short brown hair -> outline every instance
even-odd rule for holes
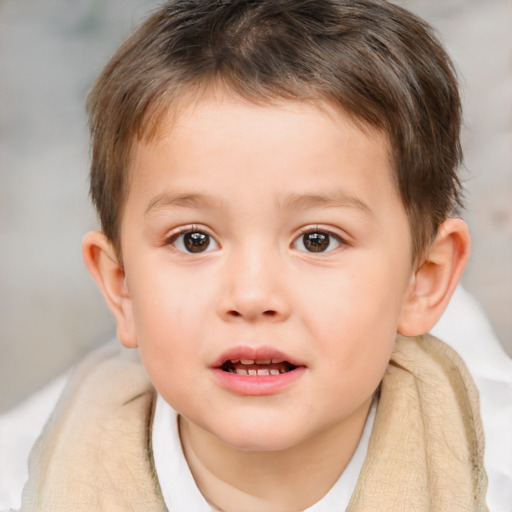
[[[98,211],[103,231],[120,254],[120,225],[129,185],[130,156],[135,142],[151,138],[163,113],[187,94],[220,83],[242,97],[265,104],[276,100],[326,100],[351,115],[356,122],[383,130],[388,135],[395,182],[410,222],[414,257],[418,258],[433,240],[441,223],[461,205],[461,187],[457,172],[461,159],[460,141],[461,107],[453,65],[429,26],[405,9],[381,0],[171,0],[150,17],[119,49],[104,69],[87,98],[92,141],[91,196]]]

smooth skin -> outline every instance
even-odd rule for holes
[[[358,444],[374,394],[388,365],[397,332],[412,336],[427,332],[441,317],[468,259],[470,242],[467,227],[461,219],[449,219],[441,226],[437,239],[417,267],[413,265],[409,222],[392,179],[387,139],[380,131],[359,128],[349,117],[325,104],[292,101],[270,106],[256,105],[220,90],[165,116],[156,139],[136,145],[132,168],[133,178],[122,218],[121,238],[123,261],[119,262],[111,244],[100,231],[87,234],[83,243],[84,259],[115,317],[119,338],[126,347],[139,347],[144,366],[157,391],[180,415],[180,426],[189,465],[205,498],[222,510],[241,512],[255,510],[302,510],[321,500],[346,467]],[[274,347],[303,364],[301,375],[269,395],[248,397],[224,386],[216,378],[212,364],[226,351],[236,347]]]

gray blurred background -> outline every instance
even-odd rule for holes
[[[0,0],[0,412],[7,410],[76,361],[92,348],[112,337],[115,331],[112,318],[81,261],[80,244],[83,234],[98,225],[88,198],[88,141],[83,103],[85,94],[108,58],[129,31],[162,2],[152,0]],[[512,356],[512,1],[506,0],[401,0],[402,4],[429,20],[440,32],[460,71],[465,105],[464,145],[466,158],[467,219],[473,235],[473,257],[462,282],[480,301],[506,350]]]

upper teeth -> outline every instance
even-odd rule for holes
[[[240,363],[244,365],[263,364],[261,365],[275,364],[283,362],[282,360],[278,359],[258,359],[260,360],[245,359],[237,360],[239,359],[234,359],[229,361],[233,364],[235,364]]]

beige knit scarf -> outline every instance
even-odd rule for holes
[[[380,399],[367,457],[348,508],[348,512],[392,512],[403,511],[462,512],[487,510],[485,503],[486,477],[483,467],[483,433],[479,415],[477,391],[465,366],[453,350],[430,335],[416,338],[399,338],[391,361],[382,383]],[[134,351],[119,354],[119,349],[110,345],[90,355],[77,370],[31,455],[29,480],[24,490],[22,512],[166,511],[152,461],[150,435],[155,393]]]

